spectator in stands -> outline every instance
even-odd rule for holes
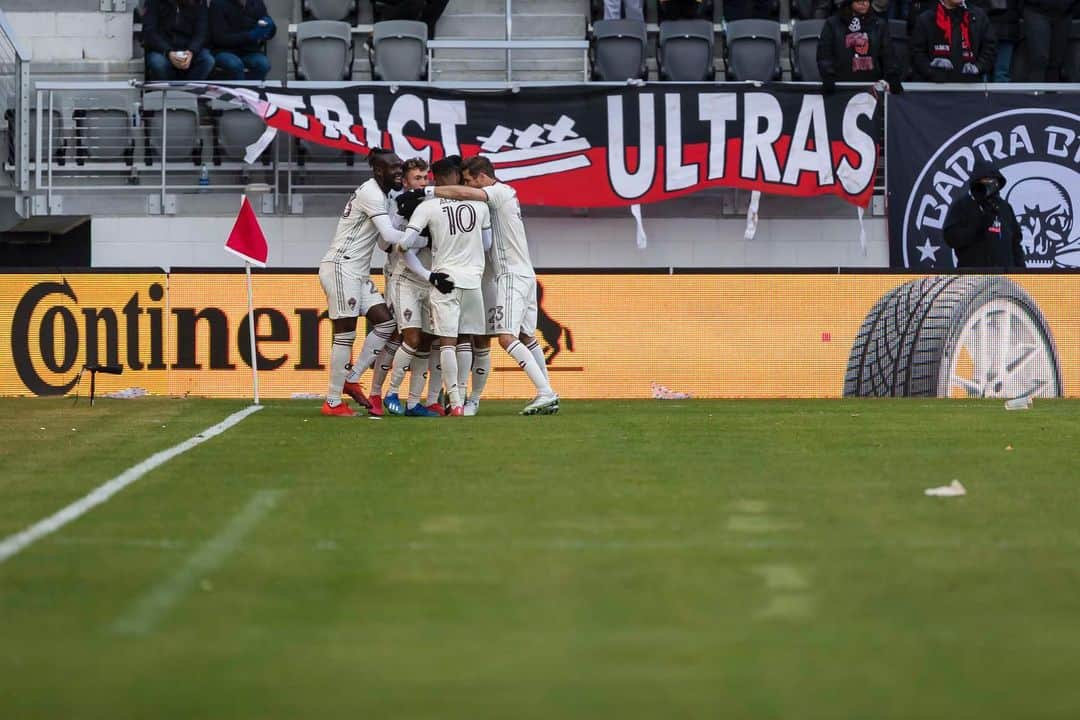
[[[1013,208],[999,194],[1005,183],[1004,176],[989,163],[979,159],[974,165],[967,192],[953,201],[947,213],[943,229],[945,243],[956,252],[958,268],[1025,268],[1025,258],[1021,243],[1022,233]]]
[[[963,5],[964,0],[939,0],[935,8],[925,11],[916,19],[910,42],[911,62],[915,80],[931,82],[978,82],[993,71],[996,58],[996,42],[989,19],[981,9]]]
[[[145,48],[146,76],[148,80],[203,80],[207,78],[214,66],[214,58],[205,47],[208,37],[208,13],[206,4],[201,0],[149,0],[143,19],[143,43]]]
[[[1015,44],[1019,40],[1020,28],[1020,17],[1019,0],[970,0],[986,12],[990,20],[997,43],[997,57],[995,66],[990,78],[993,82],[1009,82]]]
[[[884,79],[892,92],[902,92],[900,66],[893,54],[887,21],[876,13],[871,12],[871,0],[836,0],[837,12],[827,19],[821,33],[817,47],[817,62],[822,81],[822,90],[826,95],[832,92],[837,81],[872,83]]]
[[[264,0],[213,0],[209,12],[209,20],[211,43],[214,49],[216,67],[225,80],[265,80],[270,70],[270,62],[265,52],[265,43],[276,34],[276,26],[272,18],[268,15]]]
[[[660,21],[687,19],[712,19],[712,0],[659,0],[659,17]]]
[[[604,0],[603,5],[603,19],[630,19],[644,21],[643,0]]]
[[[1023,26],[1024,44],[1026,55],[1027,77],[1016,80],[1025,82],[1059,82],[1065,58],[1072,17],[1076,0],[1023,0]]]
[[[428,26],[428,37],[432,39],[435,35],[436,24],[450,0],[375,0],[374,5],[375,21],[394,20],[411,20],[425,22]]]
[[[839,5],[833,0],[815,0],[813,16],[816,19],[826,19],[839,11]],[[875,13],[884,18],[890,17],[890,0],[871,0],[870,8]],[[891,4],[899,4],[895,2]]]

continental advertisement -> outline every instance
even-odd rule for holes
[[[1080,274],[952,275],[837,274],[540,274],[537,336],[544,348],[553,385],[564,398],[919,396],[926,397],[1076,396],[1080,391]],[[250,395],[252,379],[246,284],[241,273],[85,273],[69,274],[0,274],[0,395],[40,396],[72,394],[83,366],[109,365],[120,374],[98,374],[98,394],[126,392],[181,396],[241,397]],[[314,272],[255,273],[253,288],[257,363],[262,397],[308,397],[325,393],[330,336],[325,297]],[[531,397],[531,385],[509,357],[496,347],[485,399]]]

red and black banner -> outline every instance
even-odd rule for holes
[[[828,97],[799,86],[731,87],[705,83],[616,87],[530,88],[494,92],[441,90],[419,87],[350,86],[341,88],[261,90],[193,85],[187,89],[218,97],[231,97],[262,116],[269,127],[312,142],[365,154],[372,146],[392,149],[404,158],[418,156],[433,161],[447,155],[485,155],[493,161],[500,179],[513,184],[524,204],[581,207],[607,207],[656,202],[710,187],[731,187],[792,196],[837,195],[854,204],[866,207],[872,194],[880,138],[881,101],[873,91],[840,90]]]

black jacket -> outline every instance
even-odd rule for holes
[[[1075,5],[1075,0],[1024,0],[1023,6],[1037,10],[1042,13],[1054,16],[1063,16],[1071,13]]]
[[[1016,41],[1019,37],[1019,27],[1021,14],[1020,7],[1020,0],[969,0],[971,4],[982,9],[988,16],[994,31],[996,40],[1000,42],[1006,40]]]
[[[944,240],[956,253],[958,267],[964,268],[1025,267],[1024,253],[1021,244],[1022,233],[1012,208],[999,194],[987,198],[981,186],[976,185],[975,180],[993,175],[1004,185],[1004,177],[990,165],[979,160],[974,167],[967,192],[953,201],[947,213],[943,230]]]
[[[910,42],[911,64],[915,80],[930,82],[981,82],[982,76],[992,72],[996,59],[996,39],[987,14],[978,8],[961,6],[947,12],[951,27],[951,38],[946,38],[943,30],[937,24],[937,10],[940,4],[925,11],[916,19]],[[969,14],[969,31],[971,58],[965,59],[962,53],[962,27],[965,14]],[[941,70],[931,67],[931,62],[937,57],[937,53],[946,53],[953,66],[953,70]],[[971,62],[979,68],[979,74],[962,74],[962,67],[967,62]]]
[[[248,32],[255,28],[259,19],[269,15],[263,0],[248,0],[242,6],[239,0],[213,0],[209,12],[209,21],[211,44],[215,50],[226,50],[243,55],[263,52],[262,42],[256,42],[249,39]],[[269,36],[276,34],[276,25]]]
[[[164,53],[181,50],[188,50],[196,54],[207,45],[208,35],[208,18],[207,7],[203,0],[149,0],[143,19],[143,43],[146,50]]]
[[[826,20],[817,47],[817,64],[823,81],[873,82],[881,79],[900,81],[901,72],[891,47],[887,21],[872,13],[858,17],[859,28],[853,30],[853,17],[845,17],[846,12],[833,15]]]

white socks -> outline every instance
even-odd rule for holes
[[[438,402],[439,392],[442,386],[442,375],[441,352],[438,346],[433,346],[432,350],[429,357],[428,372],[428,392],[425,405],[431,405]]]
[[[548,372],[545,355],[538,341],[534,338],[527,348],[531,353],[539,366],[543,371],[550,385],[550,378]]]
[[[382,348],[389,340],[396,329],[396,323],[391,320],[377,325],[372,332],[367,335],[359,355],[348,378],[348,382],[357,382],[365,370],[370,367]]]
[[[372,395],[382,396],[382,392],[386,378],[390,371],[396,358],[396,354],[401,347],[401,342],[395,341],[389,341],[383,347],[376,357],[372,380]]]
[[[506,350],[525,372],[535,387],[539,395],[552,395],[553,391],[544,372],[537,363],[531,352],[519,340],[514,340]]]
[[[474,402],[479,403],[487,382],[491,369],[491,359],[490,348],[476,348],[473,352],[472,383],[470,398]]]
[[[471,370],[473,358],[472,345],[468,342],[456,344],[456,357],[458,370],[457,379],[457,383],[460,391],[463,397],[467,394],[469,377]]]
[[[349,363],[352,355],[352,347],[356,337],[356,331],[341,333],[334,333],[330,355],[330,376],[326,399],[328,404],[333,407],[340,403],[343,384],[353,368]]]
[[[443,374],[443,380],[448,396],[448,402],[451,408],[460,406],[462,403],[458,381],[458,365],[455,345],[450,344],[441,346],[440,351]]]
[[[417,351],[412,361],[408,399],[406,407],[411,409],[418,405],[428,376],[429,352]]]
[[[403,381],[405,372],[410,369],[415,360],[418,356],[417,352],[407,344],[402,343],[396,351],[393,358],[388,395],[399,393],[400,387]],[[425,353],[425,362],[427,358],[427,354]]]

